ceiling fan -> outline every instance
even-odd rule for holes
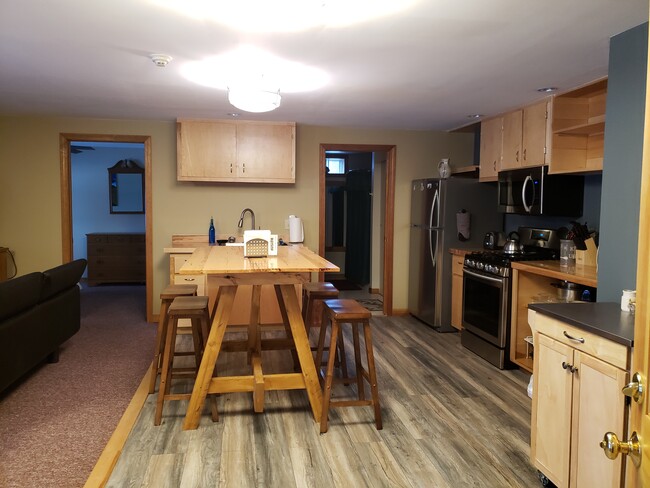
[[[92,151],[96,150],[92,146],[74,145],[70,144],[70,152],[73,154],[77,154],[88,150]]]

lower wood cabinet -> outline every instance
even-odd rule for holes
[[[87,258],[88,284],[92,286],[101,283],[144,283],[146,279],[146,256],[145,233],[88,233],[87,238]]]
[[[531,462],[559,488],[624,487],[623,455],[612,461],[605,456],[599,444],[607,431],[620,432],[627,436],[627,408],[621,390],[627,382],[627,366],[631,352],[627,347],[589,333],[542,314],[530,311],[530,321],[535,331],[534,374],[531,432]],[[567,335],[584,341],[568,340]]]
[[[462,326],[463,290],[463,268],[464,256],[452,255],[452,294],[451,317],[451,325],[460,330]]]

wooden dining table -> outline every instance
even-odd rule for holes
[[[198,427],[206,395],[236,392],[252,392],[255,412],[263,412],[264,392],[271,390],[305,389],[309,400],[315,421],[320,422],[322,394],[295,286],[309,281],[311,273],[338,272],[340,268],[307,248],[300,246],[279,246],[277,256],[259,257],[244,257],[243,246],[210,246],[197,248],[179,271],[180,274],[206,274],[208,290],[219,288],[211,315],[211,326],[202,359],[198,370],[183,426],[183,430],[192,430]],[[273,285],[288,338],[287,347],[294,354],[295,371],[287,373],[264,374],[261,355],[264,343],[260,338],[259,327],[260,290],[263,285]],[[215,376],[215,366],[220,353],[225,349],[224,338],[237,290],[240,285],[252,285],[251,306],[251,320],[248,329],[248,356],[252,371],[250,375],[234,376]]]

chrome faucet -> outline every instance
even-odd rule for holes
[[[252,221],[251,225],[252,223],[251,229],[254,230],[255,228],[255,215],[252,209],[248,208],[245,208],[242,212],[238,223],[238,227],[241,228],[243,227],[243,220],[246,212],[249,212],[251,215]]]

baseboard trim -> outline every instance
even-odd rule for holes
[[[408,309],[395,309],[394,307],[392,315],[395,316],[404,316],[409,315],[409,313]]]
[[[369,288],[368,290],[370,294],[378,294],[384,296],[381,293],[379,288]]]
[[[134,395],[121,418],[116,428],[100,456],[85,484],[83,488],[103,488],[107,482],[121,454],[122,449],[145,403],[148,396],[149,383],[151,371],[151,367],[149,367]]]

